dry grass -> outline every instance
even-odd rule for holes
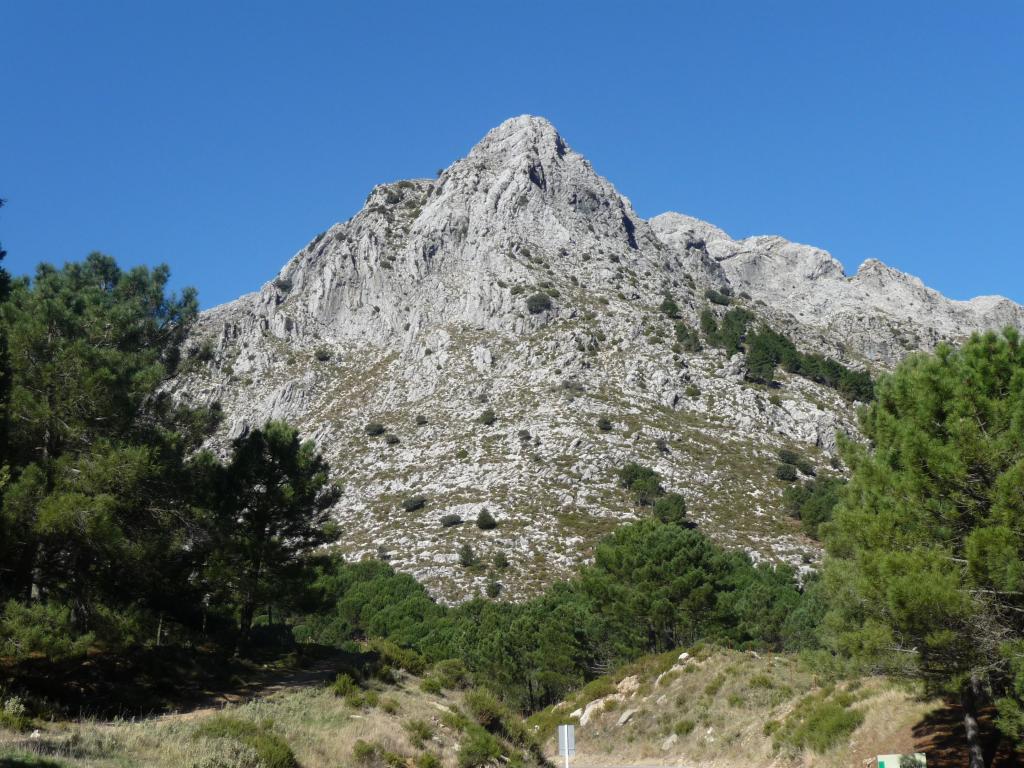
[[[302,768],[330,768],[353,764],[353,747],[358,740],[374,743],[381,750],[412,760],[427,750],[440,758],[444,766],[454,766],[456,751],[461,734],[442,724],[443,713],[461,701],[459,693],[433,697],[418,689],[418,679],[407,678],[381,691],[381,702],[390,701],[397,705],[390,714],[382,707],[355,709],[324,687],[311,687],[277,693],[264,699],[225,708],[137,721],[102,722],[84,721],[51,725],[39,738],[0,731],[0,765],[17,765],[16,756],[31,754],[43,760],[39,765],[81,768],[125,768],[132,765],[159,768],[254,768],[259,762],[252,753],[228,739],[210,738],[197,734],[203,723],[221,714],[253,722],[269,724],[272,731],[287,740]],[[414,746],[403,724],[411,720],[422,720],[432,724],[435,736],[420,747]]]
[[[577,728],[577,763],[581,765],[693,765],[728,768],[803,766],[846,768],[880,752],[912,747],[905,737],[935,704],[918,702],[911,693],[882,678],[866,679],[849,692],[845,683],[835,685],[836,694],[849,693],[866,717],[849,738],[821,755],[808,750],[796,752],[776,744],[769,722],[781,722],[810,694],[828,695],[832,687],[792,656],[747,653],[717,649],[704,649],[682,666],[666,665],[664,656],[649,658],[615,674],[613,682],[638,673],[639,689],[612,708],[599,707],[586,726]],[[572,701],[542,713],[530,721],[539,725],[569,721],[568,714],[585,701],[578,696]],[[555,759],[553,739],[544,744],[550,758]],[[619,725],[621,717],[630,710],[636,710],[626,723]]]

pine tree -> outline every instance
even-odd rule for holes
[[[32,280],[17,280],[1,310],[10,363],[9,429],[5,455],[11,478],[0,517],[0,559],[4,597],[48,601],[70,606],[75,630],[85,632],[98,622],[129,639],[154,612],[182,607],[181,580],[188,569],[185,541],[194,533],[182,475],[182,455],[196,445],[210,425],[209,415],[176,406],[159,388],[176,369],[182,342],[197,312],[194,293],[187,290],[181,298],[165,293],[170,271],[165,268],[121,270],[111,258],[94,253],[81,263],[70,263],[59,269],[41,264]]]
[[[984,768],[978,730],[978,709],[988,699],[996,700],[1001,730],[1018,738],[1024,731],[1024,499],[1024,351],[1017,333],[1008,330],[1001,336],[991,333],[974,337],[959,351],[942,345],[934,355],[912,357],[878,385],[876,401],[861,415],[862,430],[875,450],[847,442],[843,456],[853,473],[830,526],[824,526],[829,554],[825,578],[832,605],[825,623],[832,646],[876,668],[921,679],[930,693],[961,697],[972,768]]]
[[[257,606],[287,602],[296,590],[296,582],[303,577],[303,557],[335,535],[329,524],[329,508],[337,499],[337,489],[328,482],[329,467],[312,442],[301,442],[295,429],[282,422],[271,422],[233,441],[233,454],[225,466],[209,453],[196,457],[196,468],[206,494],[207,504],[214,514],[213,539],[206,570],[209,587],[221,599],[237,607],[240,642],[247,642]]]

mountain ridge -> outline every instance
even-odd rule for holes
[[[827,252],[768,235],[736,241],[709,223],[671,212],[646,221],[544,118],[522,116],[505,121],[435,179],[406,180],[375,186],[359,213],[319,234],[258,291],[204,312],[190,344],[191,355],[173,388],[182,399],[223,404],[227,419],[215,447],[272,417],[290,420],[325,450],[345,491],[335,513],[348,530],[341,547],[353,556],[381,556],[416,575],[443,599],[462,599],[500,579],[512,599],[530,593],[587,557],[595,540],[622,521],[648,514],[617,486],[615,469],[633,459],[656,468],[667,487],[685,494],[693,518],[718,540],[760,557],[806,569],[821,555],[781,508],[784,484],[773,477],[779,448],[798,449],[828,474],[838,432],[858,439],[852,408],[835,390],[785,372],[771,388],[748,381],[744,358],[690,342],[707,310],[721,321],[729,303],[792,338],[801,350],[831,356],[854,368],[885,371],[910,352],[1003,324],[1024,328],[1024,308],[983,299],[965,308],[895,270],[874,264],[849,277]],[[513,560],[510,569],[459,566],[457,550],[467,542],[487,564],[501,551]],[[471,522],[484,507],[500,519],[497,531],[476,531]],[[468,523],[445,527],[441,519],[455,515]],[[422,496],[423,504],[409,511],[403,503]],[[372,423],[385,431],[374,437],[365,428]],[[662,309],[667,295],[675,310]]]

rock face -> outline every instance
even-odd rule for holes
[[[845,275],[842,265],[825,251],[772,236],[753,237],[737,241],[710,224],[676,213],[667,213],[650,220],[656,235],[669,245],[698,241],[703,243],[711,259],[720,267],[734,290],[745,293],[812,330],[844,342],[852,353],[872,362],[892,366],[910,351],[933,348],[941,341],[954,342],[977,330],[997,330],[1024,325],[1024,308],[1002,297],[979,297],[966,302],[951,300],[924,285],[919,279],[893,269],[874,259],[866,260],[852,278]]]
[[[1002,298],[955,302],[874,261],[849,278],[826,252],[768,236],[735,241],[710,224],[671,213],[646,222],[544,119],[526,116],[504,122],[438,177],[377,186],[358,215],[315,236],[262,290],[204,313],[191,342],[192,355],[174,385],[177,396],[196,402],[220,401],[228,417],[216,446],[271,418],[287,419],[320,444],[345,490],[335,512],[347,531],[339,546],[353,556],[381,556],[421,578],[445,600],[470,597],[494,579],[505,584],[504,596],[517,598],[570,571],[587,556],[594,541],[619,523],[645,514],[615,484],[615,468],[632,459],[657,468],[669,489],[684,493],[692,515],[713,537],[761,557],[802,566],[815,561],[818,550],[779,509],[783,484],[774,479],[775,451],[790,446],[825,467],[840,431],[856,436],[852,408],[833,391],[786,374],[772,391],[746,383],[742,356],[729,360],[717,349],[687,352],[675,342],[676,321],[659,308],[667,294],[678,304],[679,322],[695,329],[709,289],[724,292],[808,350],[832,354],[853,367],[888,368],[908,352],[984,328],[1024,325],[1023,309]],[[462,542],[471,543],[484,567],[460,568],[457,553]],[[471,522],[486,507],[500,523],[494,530],[478,530]],[[409,513],[401,502],[421,494],[427,505]],[[370,421],[384,425],[387,434],[371,437],[364,428]],[[454,513],[470,523],[445,527],[439,520]],[[499,551],[511,562],[506,569],[492,565]]]

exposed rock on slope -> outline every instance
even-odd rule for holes
[[[228,418],[220,442],[270,418],[286,418],[320,443],[346,489],[336,512],[345,525],[345,551],[389,557],[444,596],[457,600],[498,579],[513,598],[575,567],[598,535],[641,513],[615,485],[614,468],[631,459],[655,466],[671,489],[685,493],[693,515],[714,537],[758,555],[799,565],[815,560],[818,551],[778,509],[783,484],[774,479],[775,451],[793,445],[820,463],[834,449],[836,431],[855,432],[850,407],[834,391],[783,374],[780,388],[769,391],[744,382],[742,358],[727,360],[715,349],[690,354],[675,342],[674,321],[658,308],[666,294],[674,297],[682,322],[694,329],[708,288],[751,297],[735,299],[807,348],[840,356],[849,364],[892,363],[907,345],[927,347],[940,335],[963,336],[975,328],[1023,322],[1020,307],[984,300],[958,305],[893,271],[887,283],[870,268],[851,279],[823,252],[770,237],[735,242],[711,225],[671,213],[647,222],[543,119],[525,116],[506,121],[434,180],[415,180],[377,186],[358,215],[319,234],[259,291],[205,313],[192,343],[196,352],[175,386],[180,396],[224,405]],[[461,542],[472,543],[482,565],[462,569],[456,555]],[[483,507],[500,520],[497,530],[480,531],[471,522]],[[907,291],[928,305],[928,312],[903,312]],[[419,494],[428,499],[421,509],[405,511],[401,502]],[[512,561],[507,571],[490,566],[500,550]],[[440,519],[454,513],[470,523],[443,528]],[[382,424],[388,433],[372,437],[363,429],[369,421]]]
[[[669,245],[696,240],[703,243],[711,259],[720,266],[732,287],[790,316],[799,323],[849,344],[851,354],[858,354],[871,361],[891,366],[910,351],[933,348],[941,341],[956,341],[977,330],[1024,326],[1024,308],[1002,297],[980,297],[965,302],[952,300],[925,286],[919,279],[889,267],[872,258],[864,262],[854,276],[846,277],[842,265],[825,251],[772,236],[753,237],[737,241],[710,224],[676,213],[667,213],[650,220],[656,235]]]

